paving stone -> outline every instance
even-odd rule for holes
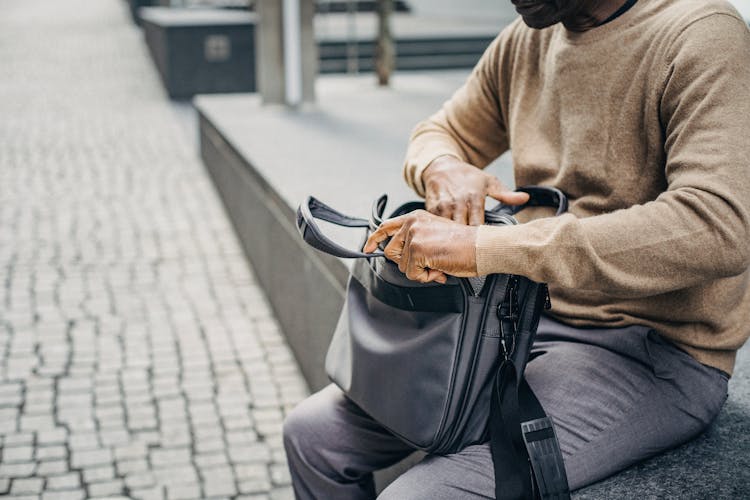
[[[32,462],[22,462],[20,463],[6,463],[0,464],[0,477],[5,478],[20,478],[32,476],[36,468],[36,463]]]
[[[29,462],[33,459],[34,450],[33,446],[4,446],[2,450],[2,459],[3,463]]]
[[[282,488],[276,488],[271,491],[270,496],[271,500],[294,500],[295,496],[291,487],[286,487]]]
[[[259,443],[243,445],[234,445],[230,443],[228,447],[228,452],[231,462],[235,464],[253,462],[268,462],[271,456],[269,447],[264,443],[259,442]]]
[[[191,484],[175,485],[167,487],[167,496],[168,500],[188,500],[197,499],[202,497],[201,489],[198,483]]]
[[[225,453],[221,452],[214,452],[216,453],[204,454],[199,454],[195,456],[193,460],[196,465],[201,469],[207,469],[212,467],[223,466],[228,465],[228,461]]]
[[[137,500],[162,500],[166,498],[165,488],[161,487],[151,487],[153,488],[135,489],[131,489],[130,492],[131,497]]]
[[[28,445],[32,445],[34,441],[34,434],[30,432],[22,432],[20,433],[5,433],[3,440],[3,446],[9,447],[13,446]],[[0,418],[2,415],[0,412]]]
[[[19,412],[17,408],[10,407],[12,408],[0,408],[0,434],[8,434],[15,433],[18,428],[18,418]]]
[[[141,472],[136,472],[130,473],[125,476],[125,483],[129,490],[145,489],[154,486],[156,482],[156,479],[153,473],[149,471],[145,471]]]
[[[246,480],[239,481],[238,487],[240,492],[244,494],[253,494],[267,492],[271,490],[272,488],[270,480],[266,479],[248,479]]]
[[[46,460],[38,463],[38,465],[35,474],[42,477],[46,476],[57,475],[68,472],[68,460]]]
[[[89,484],[87,488],[89,496],[97,497],[104,496],[109,497],[122,494],[124,490],[124,485],[122,479],[116,479]]]
[[[130,473],[147,471],[149,469],[149,465],[146,459],[144,457],[143,459],[125,460],[117,460],[117,472],[119,476],[123,476]]]
[[[42,495],[41,500],[83,500],[86,496],[84,490],[80,489],[79,490],[59,491],[45,491]]]
[[[114,455],[117,460],[129,460],[142,458],[146,458],[148,455],[148,449],[145,443],[141,441],[132,441],[126,444],[114,447]]]
[[[231,476],[217,476],[209,475],[203,479],[203,492],[206,497],[233,496],[237,494],[237,489]]]
[[[66,447],[61,445],[54,445],[50,446],[41,446],[36,449],[36,459],[41,461],[42,460],[47,460],[62,459],[67,458],[68,451]]]
[[[273,484],[279,486],[285,486],[291,484],[291,479],[288,467],[286,464],[272,464],[270,467],[271,477]]]
[[[199,439],[195,441],[194,446],[197,453],[201,454],[205,454],[215,452],[219,452],[225,450],[226,446],[225,441],[221,438],[210,438],[208,439]]]
[[[91,449],[93,450],[73,451],[71,461],[72,468],[78,468],[91,467],[99,464],[112,462],[113,459],[111,450],[107,449]]]
[[[77,473],[69,473],[64,475],[48,477],[45,488],[48,490],[71,490],[80,488],[80,475]]]
[[[28,478],[24,479],[12,479],[10,491],[11,495],[37,495],[41,493],[44,484],[44,480],[40,478]]]
[[[68,439],[68,444],[73,451],[79,451],[97,449],[100,445],[98,435],[94,432],[85,432],[83,433],[79,433],[71,434]]]
[[[250,429],[235,431],[229,431],[225,434],[227,442],[235,444],[252,444],[258,442],[258,434],[254,430]]]
[[[82,472],[84,482],[88,484],[98,482],[109,480],[114,478],[115,473],[114,466],[107,464],[105,464],[99,467],[84,468]]]
[[[66,442],[68,434],[67,429],[58,427],[53,429],[48,430],[37,433],[37,439],[36,441],[38,446],[45,446],[49,445],[62,444]]]
[[[238,464],[234,465],[235,475],[238,481],[253,480],[270,480],[269,468],[264,462],[253,464]]]
[[[100,442],[107,447],[111,447],[116,445],[125,444],[129,442],[130,438],[130,434],[123,428],[117,429],[110,429],[100,430],[99,435]],[[111,424],[113,422],[108,422]]]
[[[173,449],[153,449],[150,453],[150,461],[153,467],[161,467],[185,464],[189,463],[191,460],[191,452],[189,448],[175,448]]]

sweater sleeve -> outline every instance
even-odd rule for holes
[[[750,32],[742,20],[726,14],[712,14],[690,24],[674,40],[668,53],[660,111],[666,157],[665,174],[669,188],[653,201],[610,213],[583,218],[570,214],[555,218],[540,219],[514,227],[480,227],[477,243],[477,264],[480,274],[500,272],[518,274],[564,287],[603,291],[614,297],[638,297],[651,296],[688,287],[704,281],[743,273],[750,264]]]
[[[440,156],[448,155],[456,157],[482,169],[508,149],[508,143],[505,124],[501,111],[498,95],[498,78],[500,59],[508,40],[513,23],[501,33],[488,47],[467,80],[442,107],[437,113],[416,126],[411,136],[403,171],[406,182],[419,196],[424,196],[424,186],[422,180],[422,173],[433,160]]]

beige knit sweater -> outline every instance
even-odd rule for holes
[[[553,185],[571,196],[570,212],[560,217],[539,218],[515,227],[480,227],[476,250],[479,273],[516,273],[550,284],[554,316],[570,325],[609,327],[637,324],[652,327],[704,363],[731,373],[736,353],[750,333],[750,30],[735,10],[724,0],[642,0],[616,20],[584,33],[568,32],[561,24],[542,30],[529,29],[519,20],[503,31],[488,49],[463,87],[433,116],[416,127],[407,152],[405,180],[422,196],[424,188],[420,175],[434,158],[451,154],[482,168],[508,149],[512,149],[516,185]]]

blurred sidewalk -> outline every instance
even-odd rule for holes
[[[185,114],[167,100],[137,28],[131,23],[123,0],[49,2],[42,0],[5,0],[0,18],[0,437],[0,495],[33,498],[131,497],[136,498],[292,498],[280,435],[283,415],[307,390],[264,297],[253,276],[184,125]]]

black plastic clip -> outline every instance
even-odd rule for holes
[[[562,455],[552,422],[548,417],[545,417],[521,423],[521,427],[523,436],[536,481],[535,481],[540,498],[546,500],[570,500],[570,493]]]

